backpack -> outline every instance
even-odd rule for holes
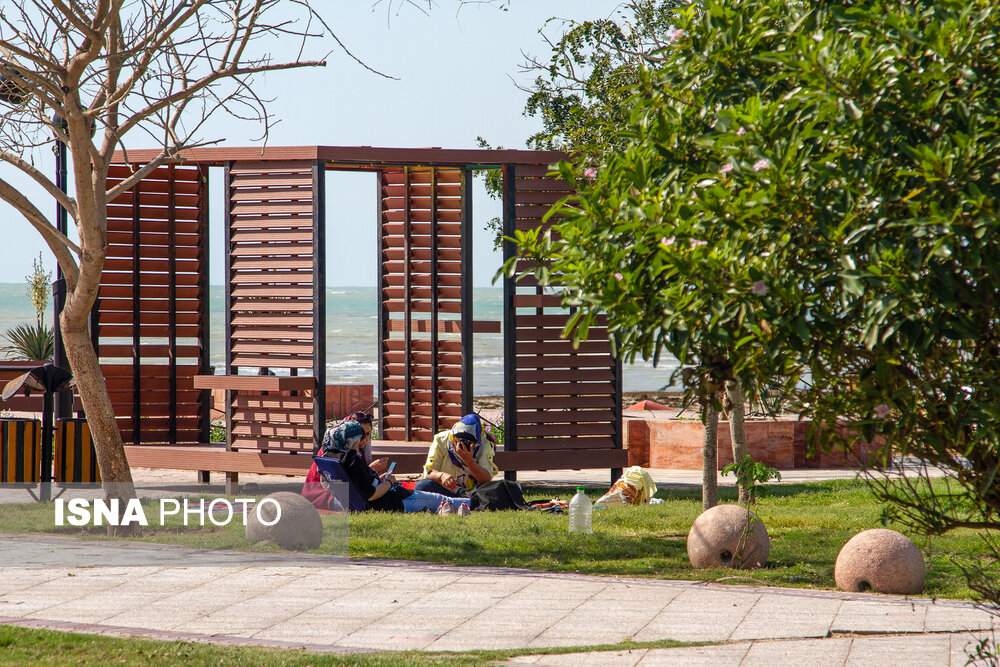
[[[490,511],[515,509],[520,510],[527,510],[532,509],[524,500],[519,484],[512,481],[502,479],[488,482],[481,485],[471,492],[470,496],[471,502],[471,509],[475,511]]]

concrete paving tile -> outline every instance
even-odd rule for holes
[[[905,632],[920,633],[924,631],[927,605],[922,603],[904,604],[893,602],[883,602],[874,600],[845,600],[831,626],[831,632],[881,634]]]
[[[1000,628],[1000,616],[983,609],[968,607],[950,606],[933,604],[927,607],[924,632],[964,632],[978,630],[988,630],[995,627]]]
[[[601,591],[592,596],[591,600],[598,603],[617,603],[640,604],[650,601],[657,602],[662,600],[665,604],[675,598],[686,589],[684,585],[667,586],[660,582],[651,582],[650,584],[640,583],[616,583],[608,585]]]
[[[538,634],[536,630],[522,628],[518,630],[513,629],[508,632],[498,632],[492,629],[484,629],[477,632],[473,631],[461,632],[452,631],[425,647],[424,650],[431,651],[460,651],[476,649],[488,650],[511,649],[525,648]]]
[[[972,657],[976,655],[978,645],[982,639],[989,640],[989,645],[983,648],[987,650],[996,649],[995,641],[998,637],[992,632],[974,632],[972,633],[957,633],[950,635],[951,640],[950,663],[953,667],[964,667]]]
[[[839,667],[845,664],[852,645],[852,638],[829,638],[823,639],[760,641],[754,642],[741,663],[741,667],[770,667],[774,665],[784,665],[807,664],[811,667]]]
[[[161,597],[160,593],[141,591],[124,591],[114,589],[100,593],[65,601],[41,610],[47,619],[86,623],[103,623],[106,619],[144,607],[155,606],[156,601]]]
[[[826,637],[843,602],[836,599],[766,595],[762,595],[730,637],[730,640]]]
[[[647,654],[647,649],[636,649],[638,650],[607,651],[551,655],[530,656],[537,659],[532,664],[549,667],[576,667],[583,664],[589,667],[635,667]],[[509,660],[507,664],[517,664]]]
[[[880,666],[904,663],[907,667],[932,667],[949,664],[951,657],[951,637],[945,633],[935,635],[902,635],[879,637],[857,637],[853,639],[849,655],[845,665],[849,667]]]
[[[29,617],[38,612],[64,604],[69,601],[77,600],[79,596],[69,596],[59,593],[50,593],[33,595],[25,591],[3,596],[0,600],[0,614],[15,617]]]
[[[15,568],[5,567],[0,569],[0,595],[29,588],[44,582],[66,577],[68,572],[58,570]]]
[[[657,649],[649,649],[646,654],[638,663],[638,667],[680,666],[703,667],[707,664],[718,666],[739,665],[752,645],[748,642],[713,645]]]
[[[657,609],[640,610],[616,608],[606,608],[602,610],[577,608],[539,634],[528,646],[539,647],[605,644],[616,643],[632,638],[652,620],[659,613]]]
[[[291,619],[254,632],[251,636],[258,639],[324,644],[334,644],[366,625],[366,621],[360,619],[342,618],[322,618],[311,615],[307,617]]]
[[[727,641],[760,597],[759,593],[698,589],[684,591],[673,600],[635,636],[636,641],[650,641],[664,639],[673,639],[681,641]]]

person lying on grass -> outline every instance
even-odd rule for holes
[[[483,438],[483,426],[478,414],[467,414],[450,429],[440,432],[433,439],[424,468],[424,478],[417,482],[415,489],[455,497],[463,497],[480,485],[491,481],[499,470],[493,461],[495,452],[491,443]]]
[[[428,511],[446,514],[454,513],[467,514],[471,508],[469,499],[452,498],[430,492],[404,489],[390,473],[380,475],[367,464],[361,452],[365,439],[365,431],[360,423],[352,420],[335,426],[326,433],[321,450],[324,457],[338,460],[352,483],[366,501],[366,510],[398,512],[411,512]],[[318,470],[315,481],[319,481]],[[314,463],[310,476],[316,467]]]

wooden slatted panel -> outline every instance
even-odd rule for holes
[[[248,372],[316,375],[317,359],[324,365],[323,352],[317,345],[317,327],[322,328],[322,297],[317,298],[317,284],[320,294],[326,281],[321,271],[321,227],[317,225],[322,207],[322,173],[313,161],[232,162],[227,170],[228,188],[228,339],[227,376]],[[313,452],[316,442],[315,391],[262,392],[236,389],[231,390],[228,417],[231,450]]]
[[[111,399],[124,441],[134,444],[207,442],[210,404],[207,393],[193,388],[193,376],[208,371],[208,198],[206,167],[172,165],[159,167],[108,205],[108,249],[97,305],[98,350]],[[108,186],[114,188],[143,165],[114,165],[109,169]]]
[[[507,384],[505,388],[507,428],[505,450],[521,452],[551,453],[550,459],[563,461],[562,467],[595,468],[586,459],[591,458],[602,467],[610,458],[593,456],[594,451],[622,449],[621,388],[621,367],[611,353],[611,346],[604,320],[589,331],[588,340],[576,348],[560,336],[572,313],[561,306],[561,297],[552,289],[543,289],[532,276],[520,281],[505,280],[505,357]],[[508,165],[505,169],[505,233],[536,228],[543,224],[542,218],[556,202],[572,192],[572,188],[562,180],[548,177],[546,165]],[[514,249],[507,243],[505,257],[512,256]],[[580,460],[571,460],[578,449]]]
[[[471,257],[469,173],[461,168],[410,168],[380,171],[379,181],[380,228],[379,247],[379,288],[381,299],[379,318],[380,359],[379,365],[380,437],[395,441],[426,440],[471,409]]]

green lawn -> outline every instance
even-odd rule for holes
[[[594,511],[594,535],[568,535],[567,516],[522,512],[476,513],[468,517],[413,514],[368,513],[350,516],[350,555],[354,557],[418,560],[464,565],[494,565],[554,571],[696,580],[723,579],[737,583],[759,582],[780,586],[834,588],[833,568],[840,548],[855,532],[880,526],[882,508],[861,481],[834,481],[810,484],[773,485],[761,488],[757,512],[771,536],[771,555],[765,568],[745,572],[691,569],[686,554],[686,534],[701,508],[699,489],[659,492],[663,505],[614,507]],[[948,535],[930,538],[911,535],[924,552],[928,568],[926,596],[964,598],[971,595],[960,569],[952,563],[952,556],[977,560],[983,551],[978,537],[971,532],[957,531]],[[189,534],[173,529],[145,531],[143,541],[237,549],[250,549],[239,526]],[[0,516],[0,533],[38,532],[52,525],[51,505],[5,505]],[[570,497],[571,489],[528,488],[526,498]],[[733,488],[723,488],[722,502],[733,502]],[[66,527],[59,534],[82,535],[81,529]],[[601,493],[595,489],[590,495],[595,498]]]
[[[427,666],[462,667],[493,664],[518,655],[570,653],[581,651],[672,647],[692,644],[667,640],[654,642],[625,642],[615,645],[543,649],[431,653],[418,651],[365,653],[345,655],[318,654],[299,650],[213,645],[188,642],[119,638],[0,625],[0,665],[141,665],[230,666],[245,665],[257,667],[282,666],[301,666],[418,667]]]

